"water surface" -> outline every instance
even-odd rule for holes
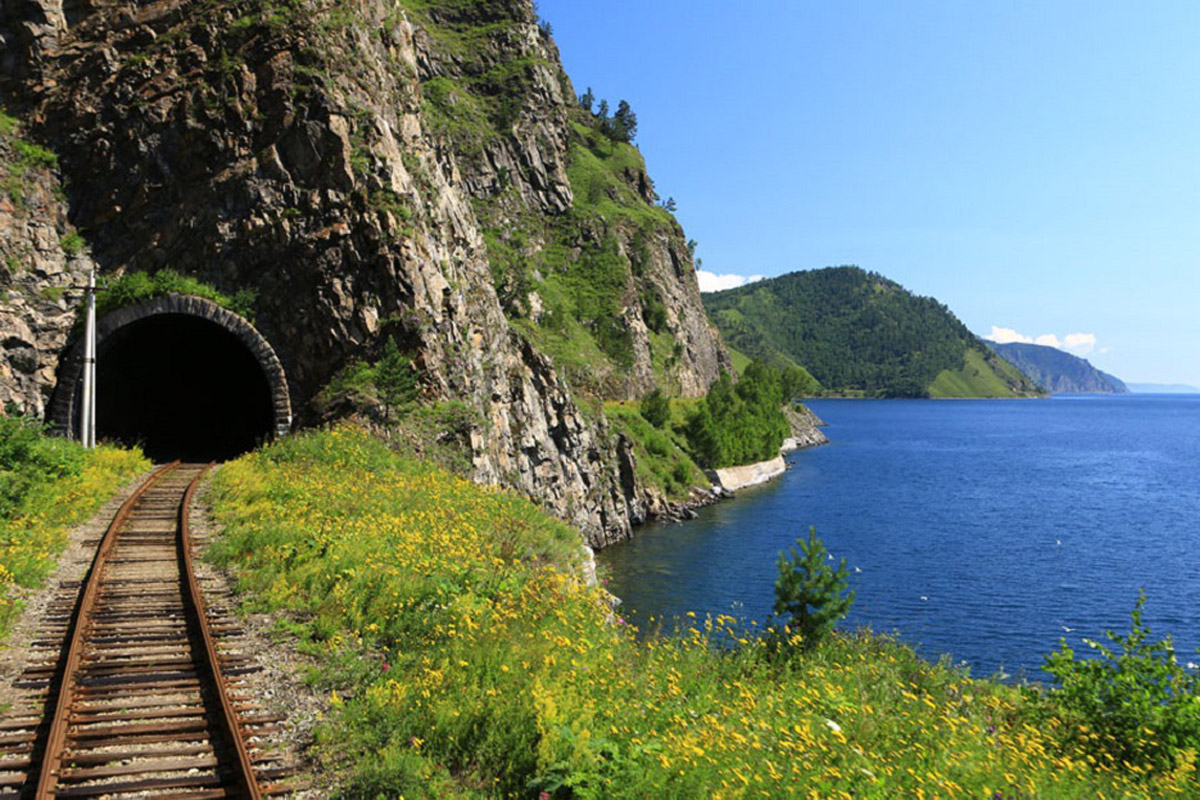
[[[1200,396],[1061,396],[1040,401],[813,401],[809,405],[826,420],[830,445],[792,454],[785,477],[701,511],[697,521],[646,526],[631,541],[598,554],[612,575],[610,589],[625,601],[625,613],[639,623],[692,611],[763,620],[769,615],[778,554],[814,524],[835,558],[846,557],[858,597],[847,624],[897,632],[931,659],[947,652],[984,676],[999,670],[1040,680],[1043,657],[1064,636],[1078,649],[1081,637],[1099,637],[1104,627],[1125,630],[1140,586],[1148,590],[1146,620],[1156,633],[1173,633],[1182,659],[1200,659],[1200,520]]]

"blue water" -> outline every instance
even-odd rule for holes
[[[1200,660],[1200,518],[1200,396],[1064,396],[1040,401],[812,401],[810,405],[828,424],[829,445],[792,454],[785,477],[701,511],[699,520],[643,527],[631,542],[602,550],[598,557],[611,573],[610,589],[624,600],[624,613],[644,627],[650,617],[671,619],[690,610],[763,621],[769,615],[778,555],[814,525],[835,558],[846,557],[858,598],[844,626],[893,631],[930,659],[946,654],[969,665],[974,675],[1008,674],[1041,681],[1043,658],[1064,636],[1078,651],[1081,637],[1099,638],[1105,628],[1125,631],[1140,586],[1148,591],[1145,619],[1156,635],[1172,633],[1182,660]]]

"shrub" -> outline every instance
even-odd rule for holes
[[[207,299],[248,320],[253,321],[253,307],[257,297],[253,290],[243,289],[230,296],[220,292],[213,287],[191,276],[184,276],[170,269],[165,269],[152,274],[144,272],[128,272],[107,286],[97,297],[97,311],[101,315],[120,308],[172,293],[199,297]]]
[[[814,527],[810,527],[807,541],[797,538],[800,553],[793,546],[790,558],[781,552],[778,561],[779,574],[775,586],[775,601],[773,611],[783,626],[775,628],[775,641],[785,649],[810,649],[826,637],[846,614],[855,599],[855,590],[843,595],[848,585],[848,574],[845,559],[841,559],[836,570],[828,562],[828,552]]]
[[[669,400],[660,388],[656,388],[643,397],[640,407],[640,413],[645,419],[657,428],[661,428],[669,420],[671,412]]]
[[[0,417],[0,507],[0,520],[8,519],[19,507],[32,488],[42,483],[66,476],[78,474],[84,463],[84,450],[68,440],[45,436],[42,427],[33,417]]]
[[[1046,656],[1046,671],[1055,676],[1061,686],[1050,691],[1049,697],[1060,710],[1076,717],[1074,729],[1082,746],[1127,764],[1158,769],[1172,769],[1182,760],[1192,759],[1200,745],[1200,697],[1197,673],[1178,663],[1170,636],[1155,642],[1141,615],[1146,597],[1143,589],[1131,614],[1132,628],[1126,636],[1105,630],[1107,644],[1085,639],[1097,657],[1079,659],[1063,638],[1059,650]]]

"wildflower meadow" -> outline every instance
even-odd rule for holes
[[[833,635],[793,659],[770,658],[768,643],[731,618],[687,618],[679,636],[641,636],[614,613],[603,591],[579,578],[579,535],[515,494],[479,486],[395,454],[354,426],[298,435],[224,466],[215,478],[215,512],[226,528],[210,556],[235,570],[248,608],[281,613],[280,635],[295,636],[322,666],[308,677],[329,695],[331,712],[317,728],[317,755],[342,796],[357,798],[866,798],[1162,798],[1195,795],[1192,758],[1175,759],[1169,768],[1131,770],[1086,746],[1087,729],[1021,689],[973,678],[944,664],[929,664],[892,638],[866,632]]]

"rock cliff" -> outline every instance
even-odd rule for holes
[[[15,260],[5,276],[3,398],[40,414],[55,385],[54,369],[75,315],[55,287],[78,282],[89,258],[58,244],[73,223],[102,274],[170,269],[203,279],[222,291],[257,290],[254,321],[283,362],[300,422],[316,419],[311,400],[341,367],[356,359],[374,359],[390,337],[416,358],[426,396],[461,400],[475,410],[470,435],[475,479],[515,487],[541,500],[600,545],[629,535],[630,502],[601,400],[635,398],[656,385],[685,396],[703,393],[729,359],[703,312],[683,231],[659,206],[636,148],[604,139],[578,105],[551,38],[538,26],[531,0],[400,2],[393,0],[140,0],[136,3],[5,0],[0,13],[0,69],[6,103],[30,138],[56,152],[66,191],[55,198],[51,183],[28,192],[28,210],[0,206],[5,255]]]
[[[992,349],[1040,386],[1055,394],[1070,393],[1129,393],[1128,387],[1119,379],[1096,368],[1086,359],[1065,352],[1054,347],[1016,342],[1004,344],[986,341]]]

